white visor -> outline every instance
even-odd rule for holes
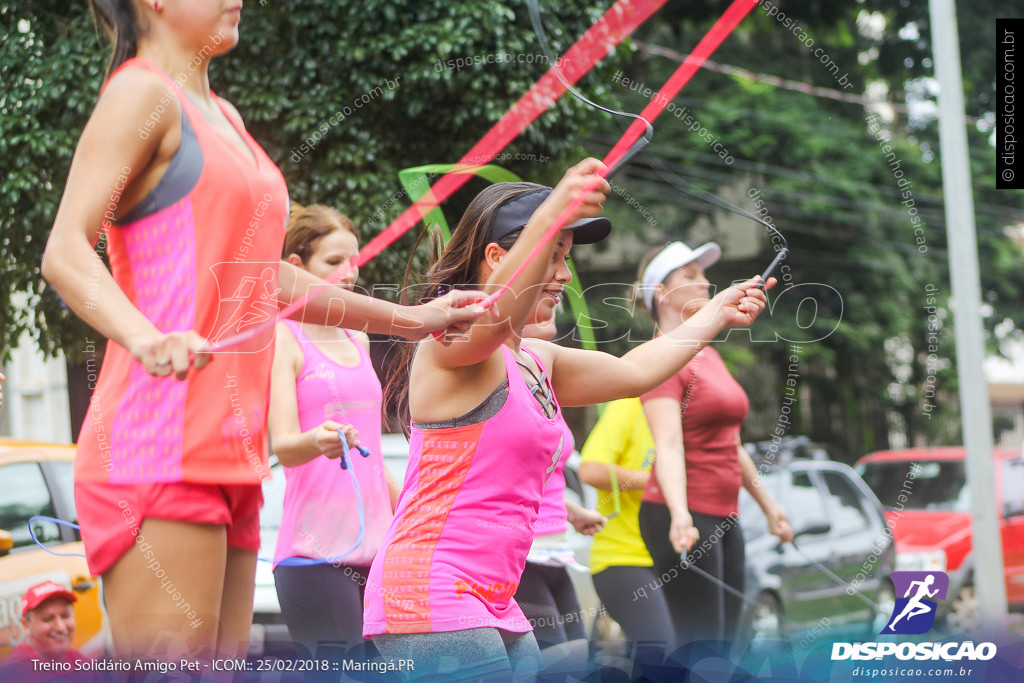
[[[721,249],[717,243],[708,242],[693,250],[681,242],[673,242],[660,252],[644,270],[641,285],[642,296],[648,309],[652,309],[654,291],[657,286],[663,283],[672,272],[695,261],[706,269],[716,262],[721,257]]]

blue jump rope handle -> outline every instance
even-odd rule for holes
[[[348,461],[350,449],[347,443],[347,439],[342,429],[337,430],[341,441],[343,452],[342,456],[340,460],[340,465],[342,469],[348,469]],[[371,453],[370,451],[361,445],[355,447],[363,457],[369,457]]]
[[[365,511],[358,480],[353,470],[352,473],[352,484],[354,489],[357,506],[357,512],[359,524],[359,532],[358,537],[352,547],[337,555],[319,559],[315,559],[303,557],[286,557],[279,562],[277,566],[305,566],[329,564],[335,564],[358,548],[364,540],[365,532]],[[350,451],[343,430],[337,429],[343,448],[343,453],[340,464],[342,469],[348,469],[348,459]],[[370,456],[370,451],[360,446],[357,448],[360,454],[366,457]],[[264,561],[272,562],[271,559],[259,558]]]

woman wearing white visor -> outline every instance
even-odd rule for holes
[[[672,577],[662,586],[672,619],[676,645],[704,639],[732,639],[741,611],[741,601],[708,578],[681,567],[680,554],[687,549],[688,561],[742,593],[744,574],[743,534],[736,519],[740,486],[746,488],[764,511],[771,531],[784,542],[793,539],[784,511],[758,483],[757,470],[740,442],[740,429],[750,407],[746,394],[731,375],[713,346],[707,346],[668,381],[641,397],[656,448],[654,471],[644,493],[639,515],[641,533],[652,558],[656,575]],[[703,272],[721,256],[720,246],[710,242],[693,250],[679,241],[648,254],[640,267],[640,293],[657,327],[656,334],[668,333],[698,311],[709,298],[709,283]],[[718,542],[703,542],[719,535]]]

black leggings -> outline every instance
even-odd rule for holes
[[[609,615],[622,627],[628,640],[638,644],[643,643],[654,644],[663,648],[673,637],[673,628],[663,592],[655,589],[655,573],[652,567],[622,566],[611,566],[591,576],[596,592]]]
[[[563,567],[541,565],[527,562],[514,598],[532,626],[538,645],[543,648],[572,640],[585,639],[586,633],[578,600],[567,569]]]
[[[742,601],[709,579],[695,572],[682,569],[679,555],[675,553],[669,540],[670,514],[666,505],[644,501],[640,507],[639,522],[642,536],[654,563],[654,568],[670,613],[675,633],[675,646],[701,640],[731,640],[735,634],[742,608]],[[688,561],[742,593],[744,584],[745,558],[742,531],[736,518],[710,515],[691,511],[693,522],[699,533],[699,539],[688,554]]]
[[[315,653],[317,644],[326,641],[347,643],[348,647],[373,645],[362,636],[363,595],[369,567],[341,565],[320,564],[303,566],[278,566],[274,571],[276,588],[282,613],[292,639],[304,645],[311,653]]]

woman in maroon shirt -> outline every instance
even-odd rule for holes
[[[680,555],[686,548],[689,561],[742,593],[744,574],[744,540],[737,519],[739,487],[745,487],[766,514],[771,532],[785,542],[793,538],[784,512],[759,483],[756,468],[740,442],[740,429],[749,407],[748,397],[729,372],[716,350],[709,345],[667,382],[641,397],[657,452],[653,474],[645,491],[639,514],[640,530],[654,562],[672,618],[676,646],[698,640],[732,639],[741,612],[741,601],[707,578],[682,567]],[[640,269],[641,294],[661,334],[682,324],[708,300],[709,283],[703,270],[718,260],[722,250],[712,242],[693,250],[678,241],[647,255]]]

